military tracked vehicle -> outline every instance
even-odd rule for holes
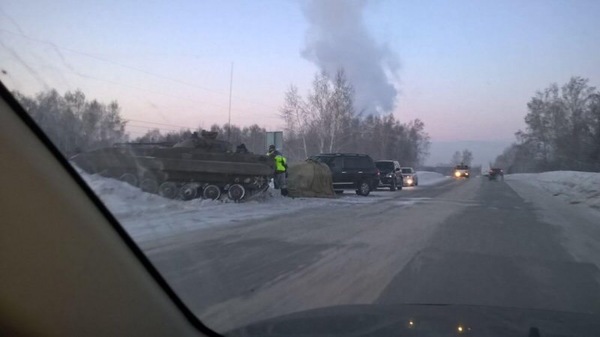
[[[121,180],[139,188],[146,192],[155,193],[168,198],[176,198],[186,200],[201,197],[208,199],[218,199],[225,195],[230,199],[236,201],[247,199],[267,189],[269,180],[274,171],[274,161],[267,156],[250,153],[243,144],[234,149],[231,143],[215,139],[218,133],[202,131],[200,138],[196,132],[188,139],[175,144],[161,143],[126,143],[79,154],[71,158],[72,162],[88,173],[95,173]]]

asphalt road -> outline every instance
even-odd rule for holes
[[[145,248],[151,259],[191,309],[209,326],[220,332],[260,320],[309,309],[345,304],[434,303],[468,304],[581,312],[600,313],[600,219],[577,205],[570,205],[515,182],[492,182],[479,178],[467,180],[452,180],[436,186],[409,188],[394,193],[394,198],[371,204],[343,204],[219,228],[208,229],[147,243]]]

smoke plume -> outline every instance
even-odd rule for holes
[[[338,69],[343,68],[350,83],[355,87],[355,108],[358,112],[363,111],[369,113],[390,112],[394,108],[397,91],[391,82],[389,76],[396,78],[399,66],[398,59],[394,53],[384,45],[378,44],[370,35],[366,28],[363,17],[363,13],[367,5],[367,0],[310,0],[304,3],[304,14],[309,24],[309,28],[306,38],[306,46],[301,52],[302,56],[330,75],[334,75]]]

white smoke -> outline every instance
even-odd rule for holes
[[[363,13],[367,5],[367,0],[310,0],[304,3],[304,14],[309,24],[309,28],[306,38],[306,47],[300,52],[304,58],[314,63],[322,70],[331,75],[335,74],[339,68],[343,68],[350,83],[355,87],[355,110],[369,113],[388,112],[393,110],[398,92],[387,75],[396,78],[399,67],[398,59],[394,53],[384,45],[377,43],[370,35],[366,28],[363,17]]]

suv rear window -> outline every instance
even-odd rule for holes
[[[394,168],[394,164],[391,162],[376,162],[375,164],[378,169],[383,170],[393,170]]]
[[[329,166],[333,166],[331,165],[334,164],[334,166],[342,166],[342,159],[341,157],[329,156],[314,156],[310,158],[312,159],[325,164]]]
[[[368,168],[372,166],[372,162],[369,158],[365,157],[348,157],[344,158],[344,167],[347,169],[353,169]]]

